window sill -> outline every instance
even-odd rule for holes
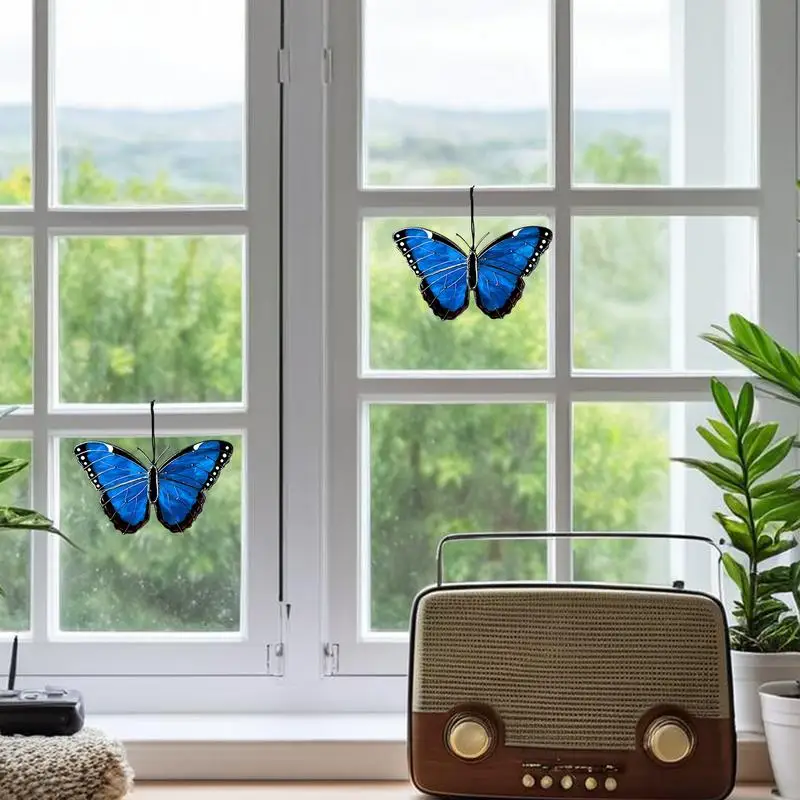
[[[137,779],[145,780],[407,780],[405,714],[128,714],[124,715],[88,715],[86,725],[101,729],[123,742]],[[742,734],[739,739],[737,783],[770,783],[772,778],[764,737]]]

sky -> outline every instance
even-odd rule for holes
[[[56,92],[58,106],[127,107],[153,109],[198,107],[243,100],[244,49],[244,0],[55,0]],[[549,0],[365,0],[365,95],[450,108],[540,108],[550,104]],[[574,0],[574,91],[576,108],[647,108],[668,106],[670,74],[669,30],[670,0]],[[31,0],[0,0],[0,104],[28,101],[31,76]],[[334,13],[336,5],[353,0],[331,0]]]

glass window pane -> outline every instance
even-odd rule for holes
[[[32,122],[31,117],[32,83],[32,49],[33,39],[32,24],[33,16],[31,0],[0,0],[0,206],[30,205],[32,200],[31,187]]]
[[[370,574],[366,581],[370,606],[362,610],[365,631],[406,631],[412,598],[421,589],[435,581],[435,547],[445,533],[545,529],[547,517],[547,410],[542,404],[374,404],[369,406],[369,472],[370,502],[367,525]],[[468,580],[543,579],[547,573],[546,542],[458,542],[446,548],[445,576],[448,581]]]
[[[573,363],[576,370],[686,372],[697,371],[740,372],[735,363],[698,337],[714,324],[727,325],[728,314],[735,312],[756,318],[757,244],[756,221],[748,217],[581,217],[573,221],[573,322],[574,326]]]
[[[238,236],[162,237],[72,237],[58,240],[60,319],[60,400],[70,403],[192,402],[233,402],[242,400],[242,348],[243,238]]]
[[[468,216],[464,218],[405,218],[365,220],[369,321],[369,368],[380,370],[545,370],[548,364],[548,251],[543,255],[533,273],[524,279],[525,287],[522,297],[507,316],[496,320],[487,316],[475,305],[475,294],[471,293],[469,308],[456,318],[444,322],[431,311],[420,290],[420,281],[392,240],[394,232],[405,227],[422,225],[459,242],[456,233],[470,240],[470,225]],[[544,225],[552,228],[552,223],[541,217],[532,216],[524,218],[500,218],[476,217],[476,240],[488,233],[483,243],[523,225]]]
[[[0,562],[0,584],[5,594],[0,603],[0,631],[21,631],[29,628],[30,598],[30,551],[31,533],[13,530],[0,530],[0,551],[2,555]],[[29,466],[0,485],[0,505],[31,508],[31,470]],[[31,456],[31,442],[0,438],[0,457],[24,459],[30,464]]]
[[[59,201],[66,205],[124,206],[239,204],[243,203],[245,58],[245,0],[77,0],[55,0],[55,87]]]
[[[170,533],[155,517],[155,510],[151,507],[150,521],[134,535],[120,535],[101,509],[99,492],[94,488],[73,454],[74,447],[85,439],[63,439],[60,443],[60,521],[64,531],[74,532],[73,540],[84,549],[83,553],[66,546],[61,547],[60,619],[62,631],[134,631],[187,632],[239,631],[240,625],[242,530],[242,437],[210,434],[197,437],[157,437],[158,449],[170,448],[159,462],[200,439],[223,438],[234,446],[233,459],[207,494],[201,514],[183,535]],[[150,454],[150,438],[96,437],[138,454],[137,446]]]
[[[0,406],[32,404],[33,336],[32,283],[32,242],[29,238],[0,237],[0,308],[2,308],[3,324],[0,342]]]
[[[573,175],[577,184],[699,186],[752,186],[757,184],[757,1],[690,3],[683,0],[617,0],[603,3],[596,0],[573,0]]]
[[[550,4],[548,0],[462,0],[456,5],[450,0],[364,0],[363,109],[365,153],[364,183],[375,186],[525,185],[548,183],[550,164],[550,101],[551,91]]]
[[[719,417],[711,402],[582,402],[573,404],[573,530],[591,532],[685,532],[719,539],[723,532],[711,516],[722,500],[717,488],[681,464],[669,461],[673,457],[717,458],[694,430],[709,417]],[[709,545],[659,540],[614,539],[573,542],[573,573],[575,580],[665,585],[676,579],[685,580],[687,588],[710,591],[715,573]]]

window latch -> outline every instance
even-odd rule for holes
[[[280,49],[278,52],[278,83],[283,84],[288,83],[290,78],[289,73],[289,51],[285,49]]]
[[[325,665],[325,676],[333,676],[339,673],[339,643],[326,643],[324,647]]]

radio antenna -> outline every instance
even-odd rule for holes
[[[10,691],[14,689],[17,669],[18,645],[18,636],[15,635],[12,646],[7,689]]]

